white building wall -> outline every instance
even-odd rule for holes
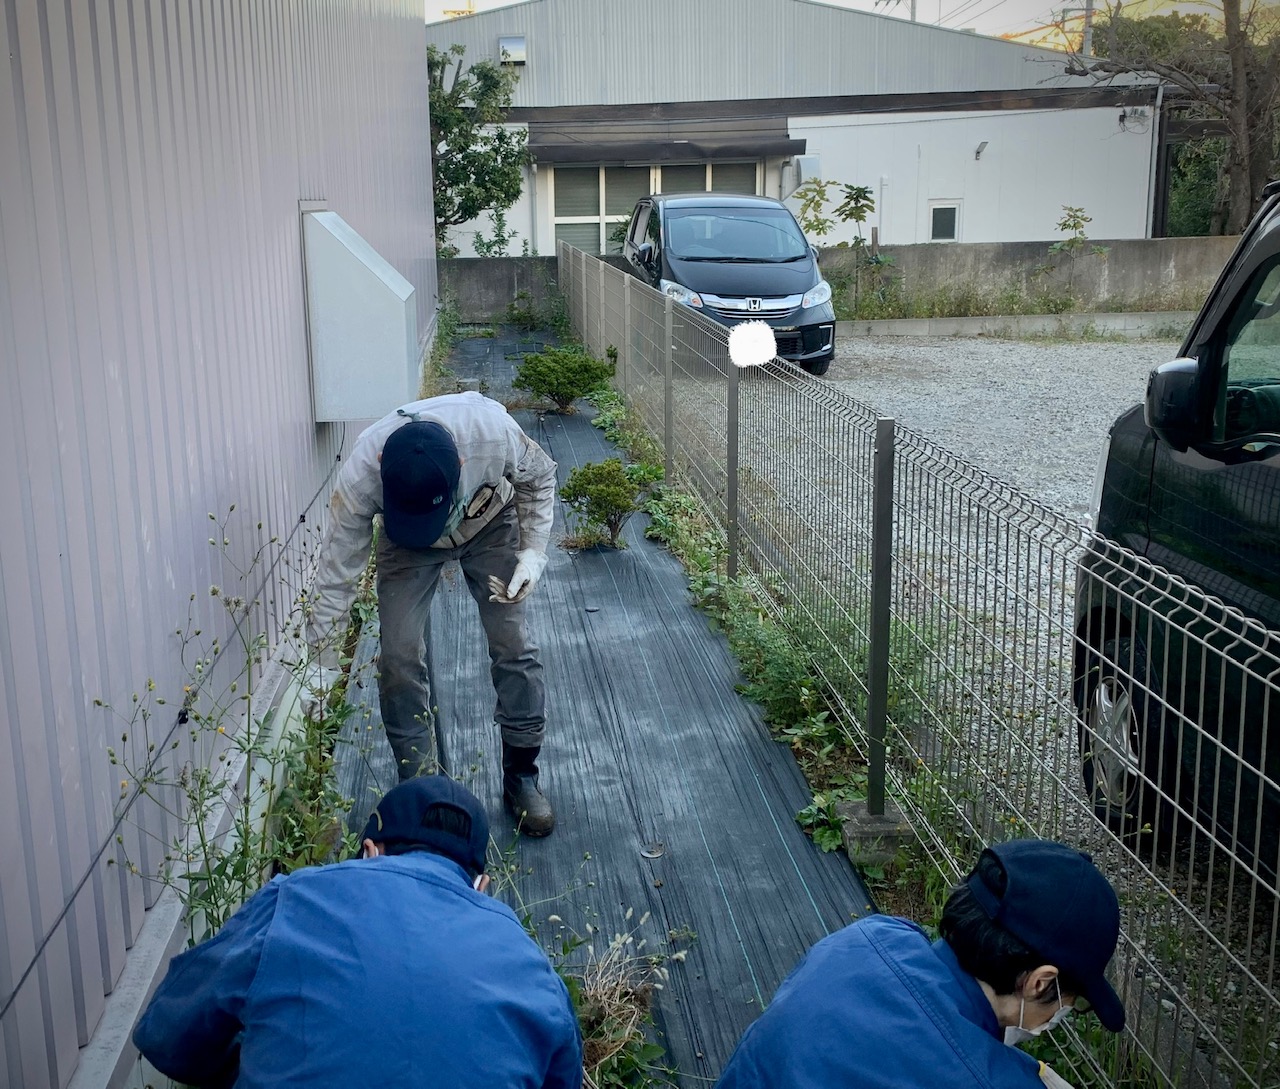
[[[1118,239],[1148,237],[1153,138],[1149,116],[1120,125],[1118,109],[1102,109],[800,117],[788,120],[791,136],[808,140],[807,154],[820,157],[822,178],[872,187],[878,206],[863,228],[866,237],[874,224],[884,245],[930,242],[930,202],[956,202],[959,206],[959,242],[1055,240],[1063,236],[1056,226],[1064,205],[1084,208],[1093,219],[1086,229],[1090,237]],[[841,224],[824,244],[851,240],[856,233],[852,224]]]
[[[414,0],[225,0],[175,4],[160,0],[3,0],[0,9],[0,442],[0,1020],[0,1086],[43,1089],[68,1085],[137,946],[159,886],[126,872],[126,861],[154,875],[179,825],[108,761],[109,744],[145,760],[145,743],[94,701],[125,709],[155,681],[155,733],[187,744],[179,713],[189,676],[176,634],[191,613],[204,631],[226,636],[231,624],[209,585],[234,586],[261,541],[276,535],[290,550],[270,582],[246,583],[246,599],[262,594],[253,625],[277,633],[305,573],[302,557],[323,521],[328,481],[356,428],[313,421],[300,232],[300,201],[324,201],[415,285],[419,332],[433,328],[436,289],[422,6]],[[210,547],[209,512],[224,514],[235,503],[225,549]]]

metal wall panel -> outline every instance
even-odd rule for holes
[[[66,1085],[157,890],[115,865],[127,858],[153,873],[178,826],[153,802],[121,806],[119,773],[105,753],[121,732],[94,699],[127,708],[151,678],[175,714],[184,680],[175,633],[187,620],[190,594],[227,581],[255,549],[257,522],[299,551],[322,516],[326,481],[356,428],[312,423],[300,246],[299,200],[322,201],[339,213],[415,285],[420,331],[433,329],[436,289],[421,3],[408,0],[4,0],[0,13],[0,55],[9,59],[0,99],[0,680],[0,876],[0,1084],[33,1087]],[[290,570],[260,617],[274,631],[301,576]],[[225,512],[236,503],[225,554],[210,548],[208,512]],[[207,600],[197,598],[196,620],[220,621]]]
[[[443,48],[455,42],[466,46],[468,58],[498,59],[498,37],[524,34],[528,50],[514,102],[518,106],[587,105],[1033,88],[1090,84],[1061,75],[1064,54],[877,14],[832,7],[809,0],[703,0],[695,5],[676,0],[534,0],[426,27],[428,41]]]

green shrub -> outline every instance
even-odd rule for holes
[[[613,366],[586,353],[580,348],[549,347],[542,352],[527,355],[518,367],[512,384],[514,388],[527,390],[537,398],[553,400],[559,412],[572,412],[574,401],[606,385],[614,372]]]
[[[611,547],[623,547],[619,534],[625,522],[638,510],[648,486],[643,480],[644,473],[635,473],[636,466],[624,467],[620,459],[614,458],[596,463],[587,463],[576,468],[570,473],[561,494],[562,499],[579,518],[582,538],[601,540],[606,531]]]

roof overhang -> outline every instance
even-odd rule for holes
[[[589,119],[528,119],[528,148],[535,162],[550,164],[597,163],[664,163],[784,157],[805,153],[806,140],[790,138],[785,117],[756,117],[725,119],[633,120],[600,117]]]

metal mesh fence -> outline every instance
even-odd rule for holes
[[[1124,1036],[1072,1037],[1067,1076],[1095,1084],[1280,1085],[1280,1026],[1275,951],[1280,924],[1280,636],[904,428],[894,428],[887,638],[877,643],[872,628],[875,412],[781,361],[740,374],[728,362],[726,330],[603,263],[561,246],[561,288],[572,303],[576,328],[592,352],[619,349],[617,387],[667,451],[668,462],[723,525],[735,565],[808,657],[836,702],[853,745],[869,753],[868,695],[877,668],[886,676],[888,790],[946,880],[961,878],[985,842],[1027,835],[1058,839],[1089,851],[1120,893],[1123,932],[1112,971],[1129,1013]]]

